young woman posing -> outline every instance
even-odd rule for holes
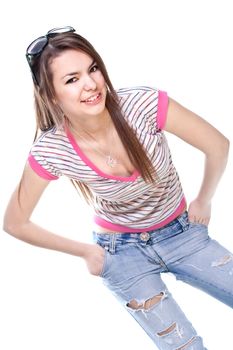
[[[233,303],[233,255],[208,235],[208,225],[211,215],[211,201],[227,162],[229,143],[228,139],[207,122],[172,99],[164,91],[144,86],[114,90],[101,57],[87,40],[76,33],[72,27],[53,29],[29,45],[26,55],[33,76],[37,125],[40,132],[33,145],[21,179],[9,202],[5,215],[4,228],[9,234],[34,245],[75,255],[84,259],[91,274],[101,277],[105,284],[132,315],[161,350],[205,349],[202,340],[175,301],[161,278],[161,273],[171,272],[179,279],[201,289],[232,307]],[[93,245],[76,241],[55,234],[37,225],[29,219],[38,201],[51,180],[57,179],[61,176],[67,176],[95,211],[93,239]],[[205,169],[202,183],[195,199],[187,205],[177,172],[172,161],[164,130],[172,133],[203,152],[206,156]]]

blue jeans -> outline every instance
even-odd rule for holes
[[[105,259],[101,276],[105,284],[140,325],[150,337],[160,350],[205,350],[202,339],[197,333],[174,299],[161,278],[161,272],[172,272],[177,279],[188,283],[208,293],[233,308],[233,255],[208,235],[208,229],[204,224],[190,223],[186,212],[164,227],[156,230],[140,233],[94,233],[94,242],[105,248]]]

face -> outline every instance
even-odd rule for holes
[[[58,103],[66,116],[72,121],[79,119],[81,121],[91,116],[101,116],[106,110],[105,104],[106,96],[106,87],[104,78],[95,61],[87,54],[81,51],[71,50],[67,50],[57,57],[51,62],[51,69],[53,77],[53,81],[56,97],[56,103]]]

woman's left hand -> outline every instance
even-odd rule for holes
[[[189,205],[188,212],[188,217],[190,222],[199,223],[208,226],[210,220],[211,214],[211,203],[209,203],[203,202],[198,199],[194,199]]]

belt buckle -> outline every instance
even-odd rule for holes
[[[147,241],[150,239],[150,234],[147,232],[143,232],[141,233],[140,234],[140,238],[141,240],[146,242]]]

